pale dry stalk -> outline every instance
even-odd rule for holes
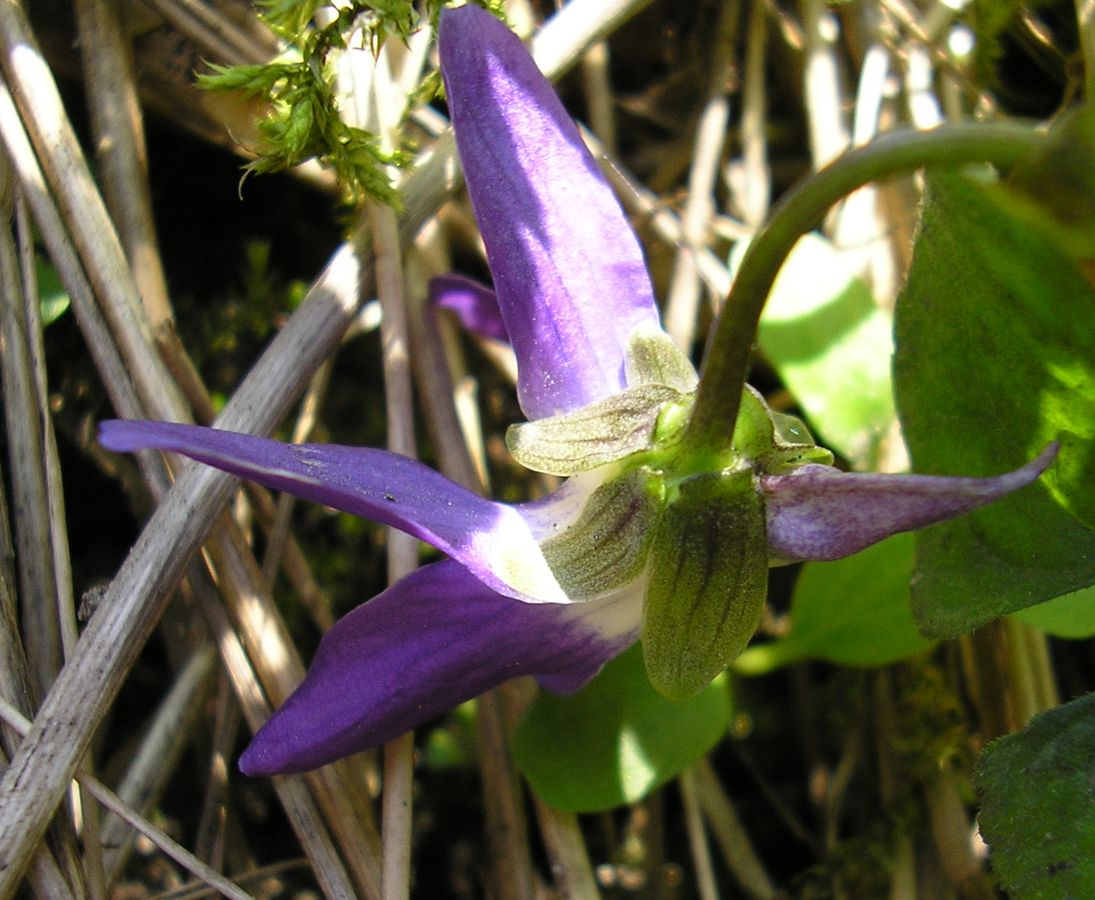
[[[712,47],[707,95],[696,125],[692,160],[687,187],[688,191],[682,218],[682,239],[674,264],[664,314],[666,330],[685,353],[690,353],[694,339],[700,302],[702,282],[696,252],[707,244],[716,207],[715,189],[719,179],[723,150],[730,121],[729,91],[733,72],[738,65],[736,46],[742,8],[739,2],[723,3]]]
[[[490,891],[500,900],[534,900],[536,886],[521,781],[511,758],[502,690],[495,689],[479,698],[476,711],[477,747],[491,866]],[[450,479],[478,493],[486,493],[481,462],[468,446],[472,439],[481,450],[482,438],[475,404],[461,404],[457,396],[460,390],[453,385],[454,375],[464,386],[470,382],[458,346],[444,338],[437,310],[426,307],[421,299],[410,315],[415,372],[427,424],[439,455],[439,467]],[[470,411],[472,421],[460,413],[462,407]]]
[[[230,900],[251,900],[250,895],[204,864],[171,838],[131,809],[103,784],[86,772],[77,771],[76,777],[102,805],[127,822],[130,826],[146,836],[170,857],[188,869],[206,883],[214,887]],[[6,701],[0,700],[0,715],[7,724],[25,734],[31,729],[31,723]]]
[[[699,801],[695,768],[682,772],[678,779],[690,852],[697,884],[697,890],[700,900],[719,900],[719,894]]]

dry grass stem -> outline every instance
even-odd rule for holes
[[[559,810],[547,804],[537,796],[533,794],[533,803],[548,855],[550,868],[557,890],[569,900],[595,900],[601,896],[591,864],[577,817],[573,814]]]
[[[766,217],[770,203],[771,175],[768,159],[766,67],[767,63],[768,13],[764,4],[756,3],[750,5],[747,16],[745,58],[742,79],[741,119],[739,129],[742,154],[740,166],[731,170],[734,175],[729,184],[744,222],[752,229],[758,228]]]
[[[373,203],[368,209],[373,239],[378,294],[382,309],[381,344],[389,450],[413,458],[417,456],[413,417],[414,408],[410,364],[410,334],[403,278],[403,267],[396,217],[390,208]],[[387,900],[401,900],[409,896],[412,829],[413,768],[414,752],[413,734],[404,734],[385,745],[383,756],[382,834],[383,844],[382,896]],[[405,533],[389,528],[388,541],[388,580],[391,585],[417,567],[417,540]]]
[[[510,731],[504,709],[506,698],[501,690],[497,689],[479,698],[476,711],[477,747],[479,754],[479,771],[483,786],[487,836],[492,866],[491,888],[498,900],[532,900],[536,895],[537,880],[531,857],[529,831],[522,790],[522,781],[512,762],[508,739]]]
[[[230,772],[234,769],[233,755],[242,716],[227,678],[222,674],[218,681],[214,706],[214,721],[207,777],[202,809],[194,840],[195,854],[214,868],[223,870],[228,819],[228,793]]]
[[[227,16],[219,14],[210,6],[191,0],[149,0],[150,5],[181,32],[195,42],[205,56],[226,65],[264,63],[276,53],[276,44],[273,37],[256,19],[252,19],[250,27],[241,27]]]
[[[849,136],[842,109],[843,97],[835,45],[839,37],[839,21],[822,0],[802,0],[801,6],[805,43],[805,61],[803,77],[803,90],[810,135],[810,143],[814,169],[820,168],[833,160],[849,146]]]
[[[701,278],[695,252],[707,244],[709,223],[715,212],[715,190],[719,175],[730,116],[729,90],[733,73],[738,66],[735,46],[742,9],[738,2],[723,4],[715,39],[711,46],[710,75],[706,99],[696,126],[692,163],[689,174],[687,199],[681,221],[682,241],[676,257],[663,317],[666,329],[683,351],[690,352],[694,340],[701,290]]]
[[[216,655],[212,646],[206,645],[193,654],[152,718],[139,748],[116,790],[117,797],[128,807],[143,815],[157,802],[187,745],[186,737],[192,733],[203,711],[204,704],[210,693],[216,673]],[[134,834],[128,823],[116,815],[108,815],[102,823],[101,842],[106,849],[103,862],[108,884],[117,884],[131,850]]]
[[[611,156],[615,156],[617,152],[616,139],[616,120],[612,90],[609,77],[609,49],[606,42],[602,41],[593,45],[582,57],[582,71],[586,97],[589,108],[589,120],[591,129]]]
[[[639,182],[618,163],[610,158],[593,135],[585,131],[584,139],[599,162],[606,177],[619,196],[625,209],[648,225],[660,240],[676,249],[682,247],[685,241],[684,230],[680,219],[657,195],[641,186]],[[717,297],[724,297],[729,290],[731,279],[727,266],[708,246],[702,244],[689,250],[701,277],[710,293]],[[748,230],[742,225],[736,229],[736,237],[747,236]]]
[[[15,104],[5,84],[0,83],[0,131],[7,151],[10,155],[23,192],[46,247],[63,283],[90,352],[118,414],[127,417],[140,416],[140,403],[127,370],[113,343],[109,329],[94,300],[92,290],[69,237],[60,212],[45,184],[45,180]]]
[[[20,875],[27,848],[35,844],[74,769],[79,756],[163,610],[184,565],[229,494],[233,480],[193,466],[184,471],[172,492],[167,496],[106,594],[64,671],[45,703],[34,727],[5,775],[8,783],[0,791],[0,859],[13,861],[0,877],[0,890],[3,894],[4,876],[14,885]],[[221,421],[224,427],[269,429],[282,417],[295,394],[336,345],[356,306],[357,264],[352,252],[346,249],[336,257],[312,293],[253,370],[229,404]]]
[[[22,716],[30,715],[33,707],[29,669],[19,632],[17,608],[17,578],[14,565],[15,554],[3,476],[3,464],[0,460],[0,697]],[[77,870],[71,836],[65,840],[62,833],[63,842],[54,849],[44,842],[35,848],[29,868],[28,883],[39,895],[64,900],[79,896],[81,880]],[[5,764],[18,747],[21,737],[19,731],[0,721],[0,738],[3,748],[0,752],[0,764]]]
[[[355,898],[355,887],[338,852],[305,779],[289,777],[275,779],[274,786],[289,822],[300,839],[319,882],[327,897]],[[202,611],[220,653],[223,665],[232,683],[244,717],[253,731],[262,725],[270,715],[270,708],[244,649],[212,587],[204,579],[204,572],[196,571],[191,578]],[[379,897],[378,882],[372,891],[364,894],[368,897]]]
[[[698,796],[697,781],[694,768],[681,773],[678,779],[684,812],[685,826],[696,879],[697,892],[700,900],[720,900]]]
[[[136,85],[133,78],[131,45],[123,33],[116,6],[106,0],[78,0],[75,4],[92,124],[95,133],[96,159],[111,217],[120,237],[153,332],[172,316],[159,252],[148,189],[147,153]]]
[[[251,896],[197,859],[188,851],[125,804],[101,782],[86,773],[78,771],[75,776],[95,797],[102,805],[148,838],[169,856],[194,874],[232,900],[251,900]],[[8,725],[25,734],[31,730],[31,723],[6,701],[0,699],[0,715]]]
[[[50,513],[55,507],[51,500],[45,461],[50,458],[51,418],[44,414],[47,403],[33,365],[31,343],[40,339],[40,331],[32,333],[26,315],[22,274],[12,232],[6,227],[0,234],[0,325],[4,350],[2,355],[4,407],[13,490],[12,503],[14,516],[16,559],[18,565],[23,635],[34,697],[43,697],[61,667],[62,651],[58,611],[61,586],[57,583]]]
[[[131,371],[144,411],[160,419],[176,419],[185,404],[156,352],[137,288],[102,199],[93,180],[51,74],[39,50],[21,6],[14,0],[5,0],[0,6],[0,64],[52,193],[74,241],[88,277],[110,325],[127,368]]]
[[[491,868],[490,887],[497,900],[533,900],[537,880],[533,868],[521,781],[512,761],[508,742],[509,728],[504,690],[498,689],[479,698],[476,709],[476,738]],[[462,402],[474,388],[464,370],[462,357],[455,360],[454,343],[443,340],[438,311],[420,302],[410,316],[416,377],[427,423],[439,454],[439,469],[450,478],[473,491],[484,493],[486,472],[475,404]],[[465,412],[474,417],[474,424],[468,424]],[[459,381],[459,387],[453,385],[454,372]]]
[[[703,758],[695,767],[695,776],[697,798],[705,820],[722,854],[723,861],[742,889],[749,897],[764,900],[775,897],[777,892],[772,880],[765,868],[746,828],[708,760]]]

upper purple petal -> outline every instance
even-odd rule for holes
[[[463,276],[451,274],[431,278],[428,289],[431,303],[454,311],[459,317],[462,325],[469,331],[499,341],[510,342],[495,292],[484,285]]]
[[[770,556],[785,561],[838,559],[858,551],[894,533],[913,530],[963,515],[1033,482],[1053,461],[1059,446],[1054,442],[1032,461],[1016,471],[988,478],[848,473],[823,465],[806,465],[786,475],[764,475],[760,479],[766,505],[767,527]]]
[[[439,49],[452,121],[470,195],[486,248],[501,312],[519,364],[519,401],[530,420],[565,412],[617,393],[626,386],[624,368],[628,338],[637,324],[659,320],[638,240],[570,117],[518,38],[486,11],[470,5],[441,12]]]
[[[262,728],[240,760],[240,769],[251,776],[306,771],[345,756],[383,743],[510,678],[531,674],[552,690],[569,693],[580,688],[608,660],[634,641],[638,632],[642,593],[581,606],[530,605],[494,593],[456,562],[446,561],[419,569],[339,621],[324,638],[302,684]]]
[[[382,450],[322,444],[286,444],[260,437],[195,426],[145,421],[112,420],[100,424],[99,441],[107,449],[125,452],[143,449],[172,451],[270,487],[406,531],[460,561],[485,584],[498,592],[533,602],[566,602],[567,598],[548,567],[529,525],[516,509],[480,497],[416,461]]]

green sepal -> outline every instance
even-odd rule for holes
[[[809,463],[833,465],[833,454],[825,448],[817,446],[804,423],[795,417],[771,410],[760,393],[750,385],[745,385],[733,439],[734,450],[753,464],[754,468],[767,474],[782,474],[796,467]]]
[[[684,699],[697,693],[745,648],[759,621],[766,595],[768,562],[764,502],[753,486],[751,471],[694,475],[678,485],[678,492],[657,521],[652,540],[642,639],[648,675],[655,688],[669,699]]]
[[[645,327],[639,326],[629,337],[625,369],[627,384],[632,387],[645,384],[657,384],[669,386],[683,393],[690,393],[695,390],[699,378],[691,362],[675,343],[672,338],[658,327]]]
[[[604,483],[592,493],[576,520],[562,533],[543,542],[540,549],[567,596],[573,599],[586,600],[602,595],[639,577],[645,567],[653,526],[661,506],[660,483],[648,469],[640,467]]]
[[[510,426],[506,435],[506,442],[514,458],[526,468],[550,474],[567,475],[588,471],[649,448],[662,409],[669,403],[686,399],[677,389],[666,385],[649,383],[631,388],[573,412]]]

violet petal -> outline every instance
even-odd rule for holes
[[[554,578],[524,517],[514,508],[479,497],[417,461],[382,450],[323,444],[286,444],[265,438],[202,427],[146,421],[111,420],[100,424],[99,441],[107,449],[122,452],[151,449],[175,452],[260,484],[406,531],[458,560],[485,584],[498,592],[532,602],[566,603],[568,599]]]
[[[452,274],[430,278],[428,289],[431,303],[455,311],[464,328],[473,333],[496,340],[509,343],[509,339],[495,292],[490,288],[464,276]]]
[[[628,602],[630,596],[586,606],[530,605],[493,593],[458,563],[445,561],[418,570],[340,620],[325,636],[302,684],[257,734],[240,761],[240,769],[249,775],[283,774],[308,770],[361,750],[377,746],[512,677],[531,674],[555,692],[573,692],[587,682],[607,660],[635,641],[642,600]]]
[[[894,533],[917,529],[966,514],[1033,482],[1052,463],[1059,446],[1054,442],[1030,463],[1015,471],[988,478],[847,473],[823,465],[806,465],[786,475],[764,475],[760,479],[766,505],[769,556],[785,561],[838,559],[858,551]]]
[[[500,308],[519,364],[518,399],[530,420],[569,411],[619,392],[626,386],[624,367],[629,335],[638,324],[659,320],[640,247],[620,207],[568,114],[518,38],[488,12],[470,5],[441,12],[439,49],[452,121],[470,195],[486,248]]]

